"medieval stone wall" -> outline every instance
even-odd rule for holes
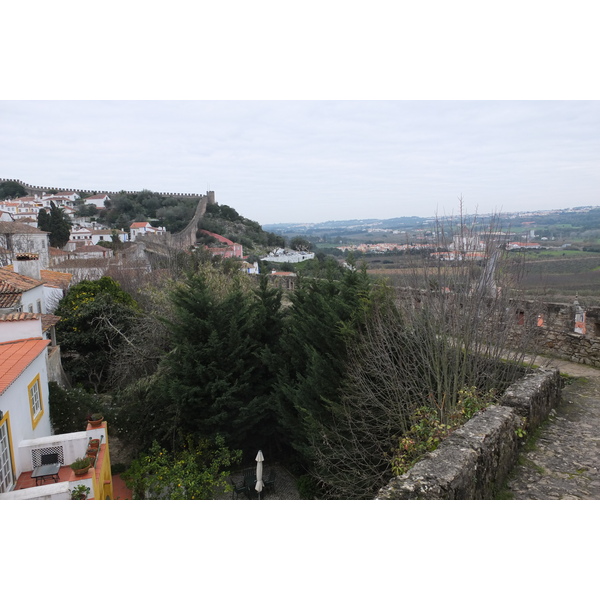
[[[404,475],[394,478],[379,493],[376,499],[383,500],[434,499],[493,499],[517,461],[521,437],[520,430],[527,432],[538,426],[560,402],[562,385],[559,370],[539,370],[526,376],[508,388],[498,403],[479,413],[468,422],[445,439],[435,451],[427,455]]]
[[[515,316],[517,322],[527,319],[539,320],[536,351],[542,353],[571,361],[596,367],[600,367],[600,307],[591,306],[585,307],[577,301],[571,303],[524,303]]]
[[[88,194],[99,194],[116,195],[122,192],[136,194],[141,190],[136,191],[122,190],[117,191],[97,190],[86,190],[75,188],[69,188],[46,186],[48,187],[34,186],[17,179],[12,179],[0,178],[0,183],[9,182],[15,182],[23,186],[29,195],[39,194],[40,195],[54,189],[58,192],[74,192],[79,194],[83,193]],[[155,192],[164,196],[179,198],[202,198],[203,194],[189,193],[167,192]],[[210,196],[212,193],[212,203],[214,203],[214,192],[207,192],[210,204]]]
[[[507,327],[512,330],[511,335],[517,340],[521,334],[519,328],[533,325],[535,330],[531,338],[531,349],[533,353],[546,355],[600,368],[600,306],[587,306],[576,300],[572,303],[556,303],[533,300],[508,302],[506,308],[506,314],[502,321],[482,325],[492,328]],[[419,305],[423,296],[427,294],[437,293],[443,302],[452,302],[453,295],[403,288],[397,290],[399,302],[410,302],[414,305]]]

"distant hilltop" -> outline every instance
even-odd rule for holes
[[[99,190],[86,190],[74,188],[70,188],[47,186],[33,186],[17,179],[12,179],[0,178],[0,183],[8,182],[12,182],[22,185],[29,195],[41,194],[49,191],[50,190],[55,190],[58,192],[71,192],[89,194],[100,194],[115,195],[122,192],[138,194],[141,190],[134,191],[124,190],[115,191]],[[182,198],[201,198],[204,194],[169,192],[155,192],[164,196]]]
[[[369,229],[375,232],[391,229],[413,228],[423,226],[430,226],[438,221],[451,220],[457,216],[428,217],[414,216],[415,215],[383,219],[372,218],[315,222],[294,222],[263,224],[262,226],[265,230],[282,234],[298,232],[302,233],[332,230],[360,230]],[[511,220],[534,217],[546,217],[554,215],[564,215],[583,214],[600,210],[600,206],[594,205],[567,208],[512,211],[504,211],[496,213],[464,213],[463,218],[467,220],[476,218],[480,223],[484,223],[486,219],[506,218]]]

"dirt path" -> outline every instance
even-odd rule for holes
[[[600,370],[583,365],[552,359],[540,359],[537,364],[558,367],[561,372],[577,378],[569,382],[563,390],[562,401],[558,408],[552,412],[548,422],[543,424],[533,439],[529,441],[507,483],[508,494],[514,499],[600,499],[600,474],[598,468],[600,464]]]

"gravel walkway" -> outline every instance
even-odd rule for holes
[[[561,403],[537,433],[533,450],[523,451],[516,466],[507,483],[507,490],[513,499],[536,499],[540,500],[561,499],[600,499],[600,474],[598,468],[600,464],[600,370],[587,366],[564,361],[541,359],[540,363],[559,368],[561,372],[578,378],[569,382],[563,390]]]

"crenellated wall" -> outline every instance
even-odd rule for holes
[[[521,335],[520,328],[527,326],[533,329],[530,342],[532,353],[546,355],[600,368],[600,307],[582,304],[576,297],[573,303],[544,302],[539,300],[517,301],[506,302],[506,312],[500,321],[488,324],[491,328],[508,327],[511,331],[508,338],[519,339]],[[442,302],[451,302],[454,296],[450,293],[430,292],[408,288],[397,288],[399,302],[410,302],[418,306],[424,294],[437,294]]]
[[[600,367],[600,307],[594,306],[583,306],[576,300],[572,303],[553,303],[525,302],[517,309],[515,317],[518,323],[523,320],[533,319],[538,321],[536,341],[537,345],[535,350],[539,353],[553,356],[574,362],[596,367]]]
[[[68,188],[48,186],[44,187],[38,186],[33,186],[17,179],[12,179],[0,178],[0,183],[9,182],[14,182],[22,185],[29,194],[40,194],[53,190],[60,192],[74,192],[79,194],[83,193],[88,194],[100,194],[115,195],[122,192],[129,193],[139,193],[140,190],[136,191],[122,190],[117,191],[97,190],[86,190],[74,188]],[[204,194],[169,192],[157,192],[157,193],[165,196],[181,198],[202,198]],[[214,192],[207,192],[208,203],[215,203],[214,202]],[[211,201],[211,193],[212,195],[212,202]]]

